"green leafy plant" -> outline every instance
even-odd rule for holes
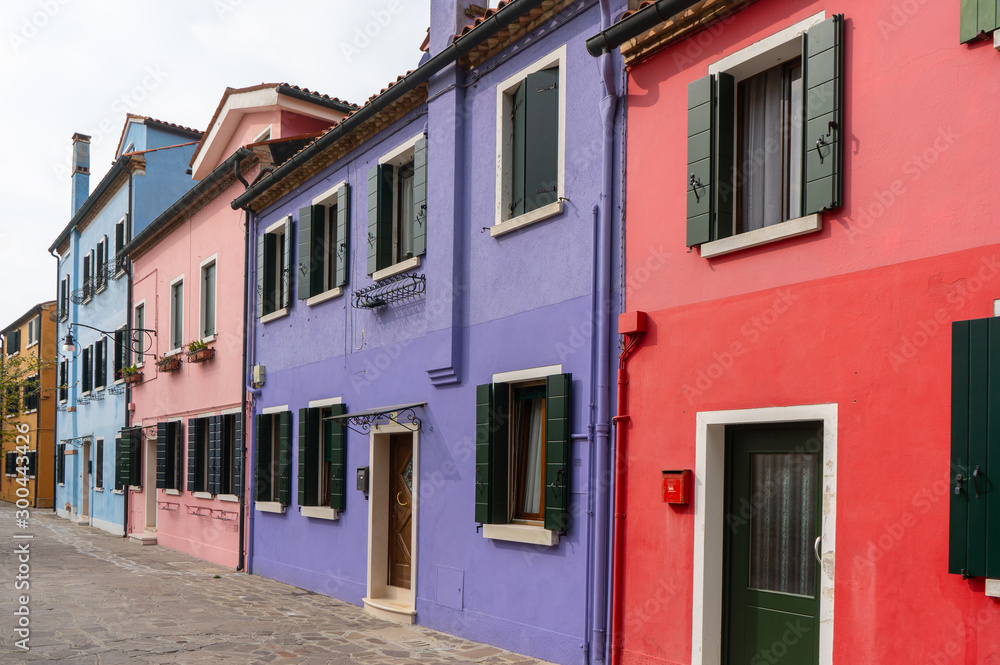
[[[134,375],[139,373],[139,367],[134,364],[127,367],[122,368],[121,373],[124,376],[129,376]]]
[[[188,351],[192,353],[208,348],[206,343],[200,340],[192,340],[188,345]]]

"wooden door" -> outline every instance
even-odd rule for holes
[[[724,662],[728,665],[775,662],[803,665],[818,663],[820,586],[821,569],[816,553],[821,532],[822,468],[821,431],[817,425],[801,424],[790,426],[745,427],[732,430],[727,442],[725,552],[725,571]]]
[[[411,542],[413,469],[412,448],[412,436],[404,434],[393,434],[390,440],[389,523],[388,581],[390,585],[409,589],[411,584]]]

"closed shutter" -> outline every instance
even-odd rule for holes
[[[99,440],[96,445],[95,460],[95,483],[96,487],[104,488],[104,440]],[[35,461],[33,457],[30,463],[34,464]]]
[[[130,485],[138,487],[142,486],[141,472],[142,452],[142,447],[145,443],[145,439],[142,428],[134,428],[130,430],[130,437],[127,443],[129,451],[126,477]]]
[[[805,115],[805,149],[803,175],[804,215],[837,208],[842,203],[843,69],[843,15],[835,15],[810,29],[803,38],[803,68]]]
[[[294,242],[292,232],[292,217],[290,215],[286,217],[284,224],[284,236],[283,261],[284,269],[279,277],[281,280],[281,300],[280,307],[274,307],[277,309],[290,306],[291,302],[291,296],[293,285],[294,270],[292,262],[293,254],[292,249]]]
[[[222,443],[223,425],[223,416],[212,416],[208,418],[208,440],[209,444],[208,459],[209,464],[208,473],[209,492],[214,495],[221,494]]]
[[[975,40],[982,35],[994,31],[1000,24],[1000,8],[997,0],[960,0],[960,42],[965,43]]]
[[[243,414],[241,413],[232,417],[233,429],[233,459],[234,475],[232,492],[238,497],[242,496],[244,484],[244,457],[245,453],[243,445]]]
[[[184,455],[183,446],[183,430],[180,421],[176,421],[171,428],[174,437],[173,444],[173,488],[180,490],[183,488],[183,473],[184,475],[183,460]]]
[[[396,258],[393,254],[393,222],[397,214],[393,205],[393,199],[395,168],[388,164],[378,165],[377,220],[377,261],[378,269],[389,267],[395,262]]]
[[[15,474],[15,468],[16,452],[9,452],[5,454],[4,463],[4,474],[7,476],[11,476]]]
[[[368,217],[367,240],[367,274],[371,275],[379,269],[378,262],[378,215],[379,209],[378,200],[379,166],[369,169],[368,184]]]
[[[278,414],[279,422],[279,444],[278,448],[279,454],[279,490],[278,494],[280,503],[285,506],[290,505],[292,453],[292,415],[290,411],[285,411]]]
[[[572,375],[567,373],[547,377],[546,389],[545,498],[544,524],[546,529],[556,531],[568,531],[570,518],[569,503],[570,486],[569,477],[571,465],[571,395]]]
[[[326,206],[318,205],[309,205],[299,209],[298,228],[298,299],[304,300],[323,291],[323,275],[324,263],[321,254],[323,250],[323,238],[325,226]]]
[[[60,485],[65,483],[65,444],[59,444],[56,462],[56,469],[57,481]]]
[[[320,410],[316,408],[299,409],[299,439],[298,462],[298,502],[300,506],[313,506],[319,504],[316,487],[316,476],[320,461],[319,457],[320,431]]]
[[[509,214],[510,219],[525,213],[525,172],[527,157],[527,148],[525,140],[525,135],[527,119],[526,114],[526,97],[527,81],[523,81],[517,88],[513,94],[511,115],[511,135],[510,139],[511,151],[511,194]]]
[[[38,454],[37,451],[29,451],[28,456],[28,473],[29,477],[34,478],[37,476],[37,458]],[[103,469],[98,465],[99,482],[98,486],[103,487]],[[99,452],[103,452],[102,448],[98,448]],[[101,455],[101,459],[103,462],[103,455]]]
[[[509,438],[508,430],[509,414],[509,386],[505,384],[483,384],[477,386],[476,413],[476,465],[475,488],[475,520],[480,523],[505,523],[509,520],[508,505],[508,460]]]
[[[332,252],[331,260],[335,261],[335,286],[346,286],[349,272],[350,240],[349,213],[350,207],[349,185],[345,184],[337,191],[336,244]]]
[[[279,307],[275,299],[279,293],[280,277],[277,273],[277,239],[274,233],[268,233],[263,236],[263,301],[262,310],[264,315],[272,313]]]
[[[426,251],[427,225],[427,136],[421,136],[414,146],[413,206],[412,220],[414,220],[413,239],[413,250],[414,256],[424,255]]]
[[[265,240],[268,234],[261,234],[257,240],[257,250],[256,273],[257,278],[256,291],[256,310],[258,319],[264,315],[264,295],[265,275]]]
[[[688,161],[686,175],[687,211],[686,243],[689,248],[711,240],[712,216],[714,200],[714,116],[715,82],[713,76],[707,76],[690,83],[688,89]]]
[[[271,497],[271,486],[273,479],[270,474],[272,446],[270,441],[271,435],[271,414],[257,414],[255,425],[254,458],[254,485],[255,501],[269,501]]]
[[[128,481],[128,451],[131,434],[130,430],[122,429],[120,437],[116,442],[115,459],[115,466],[114,489],[120,489],[124,488]]]
[[[330,507],[342,512],[346,506],[346,475],[347,429],[344,421],[325,420],[323,430],[325,434],[325,460],[331,464]],[[330,415],[335,416],[344,415],[347,411],[345,404],[336,404],[329,407]]]
[[[557,201],[558,195],[559,77],[559,68],[550,68],[529,75],[525,82],[525,120],[524,135],[525,147],[524,180],[525,214]]]
[[[168,438],[170,434],[169,424],[165,422],[157,423],[157,447],[156,470],[156,488],[161,489],[167,488],[167,470],[168,448]]]
[[[188,437],[187,454],[188,458],[187,483],[187,489],[189,492],[200,491],[204,491],[205,488],[199,486],[199,481],[201,474],[200,466],[202,434],[204,430],[204,421],[200,418],[190,418],[188,421]]]

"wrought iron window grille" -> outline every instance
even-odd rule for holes
[[[376,426],[385,422],[391,422],[403,427],[412,432],[418,431],[421,427],[422,421],[416,414],[415,409],[427,403],[415,403],[404,405],[392,406],[367,410],[335,416],[329,416],[322,419],[338,422],[342,422],[350,429],[358,434],[367,435],[373,425]]]
[[[426,292],[426,275],[413,273],[405,274],[406,273],[392,276],[352,294],[352,307],[363,309],[373,309],[394,303],[402,302]]]
[[[94,278],[89,278],[84,281],[82,287],[73,291],[71,295],[71,299],[74,304],[82,304],[90,299],[94,295],[95,287],[95,283]]]

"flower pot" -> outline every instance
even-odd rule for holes
[[[170,372],[179,370],[181,365],[181,359],[178,357],[170,357],[157,362],[158,369],[162,372]]]
[[[138,372],[130,374],[126,374],[123,376],[125,384],[136,384],[141,382],[143,377],[142,372]]]
[[[187,355],[189,362],[198,363],[205,362],[214,358],[215,352],[215,348],[204,348],[196,351],[188,352]]]

